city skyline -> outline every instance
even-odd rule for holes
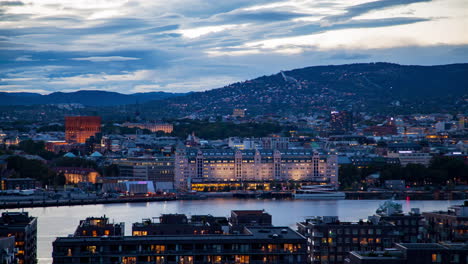
[[[239,0],[213,4],[196,1],[181,1],[145,3],[141,1],[100,1],[82,2],[53,0],[32,2],[12,1],[0,1],[0,25],[2,69],[0,69],[0,92],[35,92],[46,94],[57,91],[100,90],[127,93],[156,91],[177,92],[198,91],[221,87],[228,84],[287,69],[318,65],[381,61],[409,64],[429,65],[467,62],[468,38],[463,30],[468,24],[467,3],[459,0],[439,1],[410,0],[352,1],[279,1],[275,2]]]

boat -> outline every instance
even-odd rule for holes
[[[302,188],[297,190],[293,193],[293,197],[296,199],[315,199],[319,200],[324,199],[345,199],[346,196],[344,192],[340,192],[336,191],[335,187],[330,185],[312,185],[310,186],[302,186]]]

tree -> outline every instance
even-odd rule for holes
[[[32,178],[38,181],[40,181],[43,185],[48,184],[52,181],[55,176],[55,172],[49,169],[45,164],[38,160],[31,160],[18,156],[12,156],[7,159],[7,168],[14,171],[13,177],[18,178]]]
[[[120,173],[118,165],[114,164],[111,164],[111,165],[104,167],[103,172],[105,177],[116,177],[120,175]]]
[[[361,177],[360,172],[356,166],[349,164],[350,165],[346,164],[339,167],[339,179],[340,185],[342,189],[347,189],[352,188],[353,184],[358,183],[360,183],[361,179]]]

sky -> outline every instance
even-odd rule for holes
[[[222,87],[228,84],[278,72],[308,66],[382,61],[404,64],[430,65],[468,62],[468,0],[286,0],[282,1],[268,0],[131,0],[0,0],[0,92],[32,92],[46,94],[59,91],[98,90],[130,93],[160,91],[175,92],[201,91]]]

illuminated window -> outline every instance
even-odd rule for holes
[[[147,231],[133,231],[133,236],[147,236]]]
[[[441,263],[441,255],[439,254],[432,254],[432,258],[431,258],[433,263]]]
[[[87,246],[86,249],[88,251],[92,253],[92,254],[96,253],[96,246]]]

